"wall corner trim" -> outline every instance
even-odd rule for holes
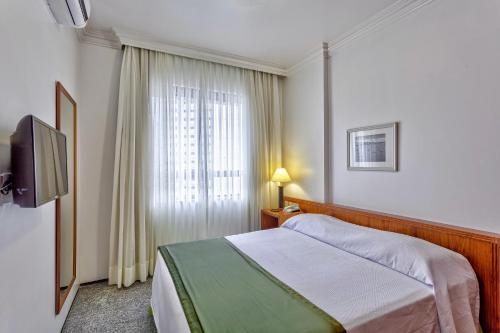
[[[330,55],[328,43],[324,42],[322,51],[323,55],[323,75],[324,119],[324,193],[324,202],[333,202],[333,184],[332,141],[333,137],[332,133],[333,127],[332,123],[333,119],[331,98],[330,79]]]
[[[78,40],[82,43],[115,49],[121,49],[121,44],[119,40],[113,31],[95,30],[90,29],[87,27],[76,30],[78,38]]]

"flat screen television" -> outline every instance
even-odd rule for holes
[[[37,207],[68,193],[67,158],[66,138],[64,134],[33,116],[29,115],[21,119],[14,133],[11,137],[11,152],[14,202],[22,207]]]

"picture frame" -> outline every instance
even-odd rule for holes
[[[398,122],[393,122],[379,125],[355,128],[347,130],[347,169],[355,171],[379,171],[398,172]]]

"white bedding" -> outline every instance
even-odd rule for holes
[[[395,269],[348,252],[328,243],[328,239],[318,239],[325,235],[324,225],[311,230],[301,229],[300,220],[315,218],[302,216],[298,222],[290,221],[281,228],[225,237],[264,268],[336,319],[345,327],[348,333],[377,331],[390,333],[421,332],[440,332],[439,321],[433,286],[422,282]],[[161,255],[158,254],[153,282],[152,305],[156,325],[160,333],[181,332],[190,332],[169,273]]]
[[[411,277],[432,287],[441,331],[448,333],[464,333],[477,332],[479,328],[479,285],[474,271],[466,258],[455,252],[420,239],[396,233],[380,231],[375,229],[354,225],[329,216],[318,214],[305,214],[289,219],[283,227],[299,232],[348,252],[367,259]]]

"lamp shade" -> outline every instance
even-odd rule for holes
[[[273,175],[270,181],[282,183],[291,181],[291,179],[286,169],[284,168],[277,168]]]

